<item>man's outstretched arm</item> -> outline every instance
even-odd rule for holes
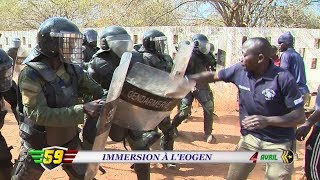
[[[190,75],[186,77],[191,81],[195,81],[198,84],[213,83],[211,82],[223,81],[218,77],[218,73],[216,72],[205,71],[200,73]]]

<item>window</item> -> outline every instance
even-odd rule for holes
[[[9,43],[8,37],[4,38],[6,39],[6,45],[10,44]]]
[[[305,48],[300,48],[299,50],[299,54],[300,54],[303,59],[305,55]]]
[[[2,44],[0,44],[0,48],[2,48]]]
[[[23,45],[26,45],[26,38],[24,37],[23,36],[22,41]]]
[[[242,39],[242,44],[249,38],[247,36],[243,36]]]
[[[173,44],[177,44],[178,42],[178,35],[174,35],[173,38]]]
[[[133,43],[136,44],[138,43],[138,35],[134,35],[133,38]]]
[[[311,69],[316,69],[317,63],[317,58],[312,58],[311,67]]]
[[[293,47],[295,47],[295,41],[296,43],[295,37],[293,37]]]
[[[31,48],[31,44],[28,44],[28,48]]]
[[[314,47],[318,49],[320,49],[320,39],[315,39],[315,43]]]

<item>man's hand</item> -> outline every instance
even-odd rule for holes
[[[298,141],[302,141],[305,140],[306,137],[310,131],[312,126],[307,120],[306,122],[297,129],[296,134],[296,138]]]
[[[186,77],[191,81],[195,81],[198,84],[205,84],[210,83],[215,81],[214,77],[215,73],[213,72],[207,71],[206,71],[199,73],[190,75]]]
[[[104,102],[103,100],[99,99],[98,100],[92,101],[84,104],[83,107],[84,112],[88,115],[93,118],[97,118],[100,115],[102,106]]]
[[[245,118],[242,122],[242,124],[244,128],[249,130],[260,129],[267,127],[269,123],[268,122],[268,118],[266,116],[256,115],[251,115],[253,116],[249,116],[245,117]]]
[[[187,93],[191,91],[195,86],[195,81],[190,81],[189,79],[183,78],[176,78],[175,81],[175,83],[170,86],[164,94],[166,97],[177,98],[181,98],[185,97]]]

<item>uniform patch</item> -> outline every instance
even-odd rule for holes
[[[273,100],[276,95],[275,91],[272,89],[266,88],[268,89],[263,90],[262,93],[265,97],[266,100]]]
[[[245,90],[250,91],[250,88],[240,85],[238,85],[239,88]]]
[[[296,105],[302,102],[303,102],[303,98],[301,97],[298,99],[294,100],[294,104]]]

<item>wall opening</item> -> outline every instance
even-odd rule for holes
[[[318,49],[320,49],[320,39],[315,39],[315,42],[314,47]]]
[[[316,69],[317,65],[317,58],[312,58],[311,65],[311,69]]]
[[[174,35],[173,38],[173,44],[178,44],[178,35]]]
[[[133,43],[136,44],[138,43],[138,35],[134,35],[133,38]]]
[[[300,48],[299,51],[299,53],[303,59],[305,56],[305,48]]]
[[[247,36],[243,36],[242,39],[242,45],[246,40],[247,42],[248,37]]]
[[[22,41],[23,45],[26,45],[26,38],[24,37],[23,36]]]

